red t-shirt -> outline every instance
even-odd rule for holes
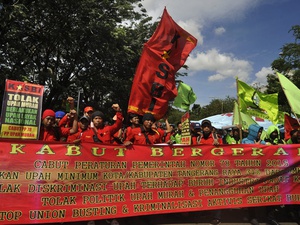
[[[45,129],[45,127],[41,126],[39,140],[48,141],[59,141],[61,140],[57,140],[57,134],[60,137],[66,137],[70,135],[70,128],[60,127],[52,127],[49,129]],[[57,131],[54,130],[57,129]],[[55,133],[58,132],[58,134]]]
[[[67,141],[68,142],[73,142],[75,140],[80,139],[82,135],[90,129],[89,127],[87,130],[83,131],[80,129],[82,128],[78,128],[78,132],[75,133],[68,136]]]
[[[122,123],[123,117],[121,113],[117,111],[116,116],[117,114],[117,119],[115,123],[113,125],[109,126],[105,126],[97,129],[97,136],[100,141],[100,143],[107,144],[112,144],[114,141],[114,137],[113,139],[114,134],[122,128]],[[95,134],[93,127],[82,134],[81,138],[80,138],[82,142],[94,142],[94,138],[93,137]]]
[[[201,141],[200,139],[200,144],[205,144],[212,145],[214,141],[214,139],[212,134],[211,132],[209,136],[206,140],[202,135]],[[220,145],[221,143],[222,145],[222,139],[216,135],[217,139]]]
[[[150,144],[154,144],[161,143],[160,137],[159,133],[153,130],[145,131],[144,131],[143,127],[137,127],[139,128],[134,128],[129,131],[128,133],[125,141],[130,141],[134,144],[145,144],[143,145]],[[145,134],[148,138],[150,143],[147,143],[147,138],[146,140]]]

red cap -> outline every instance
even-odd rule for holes
[[[89,111],[94,111],[93,107],[88,106],[84,108],[84,113],[91,112]]]
[[[51,116],[55,118],[55,112],[54,111],[50,109],[46,109],[43,113],[42,115],[42,119],[43,121],[46,117]]]

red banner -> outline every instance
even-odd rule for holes
[[[299,121],[298,123],[297,119],[293,118],[286,114],[284,116],[284,127],[285,133],[284,131],[285,136],[285,140],[287,140],[291,138],[290,132],[293,130],[298,130],[300,126]]]
[[[2,107],[1,120],[1,133],[0,137],[4,138],[27,139],[38,139],[38,134],[41,121],[42,101],[43,99],[44,87],[40,85],[25,82],[10,80],[6,80],[6,84],[3,101]]]
[[[102,145],[90,143],[79,146],[57,143],[48,143],[37,141],[21,141],[1,140],[0,163],[0,224],[25,224],[92,220],[156,214],[254,206],[281,205],[286,204],[300,204],[299,186],[300,180],[300,145],[265,146],[259,145],[225,145],[218,147],[200,145],[194,146],[139,146],[135,145],[128,149],[123,146]]]
[[[145,45],[134,78],[129,101],[128,111],[142,115],[147,112],[152,112],[157,120],[163,117],[167,111],[169,101],[174,99],[177,95],[177,91],[175,81],[175,74],[184,64],[190,52],[195,48],[197,41],[195,38],[179,26],[175,22],[169,15],[166,9],[165,9],[160,22],[156,30],[151,38]]]

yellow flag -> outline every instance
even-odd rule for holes
[[[258,124],[251,116],[242,112],[239,112],[239,108],[237,102],[234,102],[233,119],[233,125],[236,125],[241,124],[243,130],[248,130],[249,126],[252,124]],[[263,140],[266,136],[266,132],[264,129],[262,132],[261,139]]]
[[[264,94],[251,87],[245,83],[237,79],[238,95],[239,101],[239,105],[241,112],[243,112],[249,115],[258,117],[270,120],[273,124],[277,124],[278,122],[278,117],[279,113],[278,106],[278,93],[270,94]]]
[[[239,112],[239,108],[237,103],[235,101],[234,105],[233,116],[233,125],[238,125],[238,124],[242,125],[242,129],[245,130],[247,130],[250,125],[253,124],[257,124],[255,120],[253,120],[253,118],[247,114],[243,113],[244,112]]]
[[[296,85],[291,82],[288,78],[278,72],[277,73],[278,77],[283,90],[285,94],[290,106],[292,110],[295,114],[300,115],[300,91]]]
[[[190,105],[194,103],[196,101],[197,97],[192,88],[188,85],[182,82],[180,82],[177,89],[178,89],[178,94],[174,101],[173,105],[184,110],[188,111],[190,107]]]

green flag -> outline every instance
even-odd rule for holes
[[[239,105],[241,112],[243,112],[249,115],[258,117],[270,120],[271,121],[275,124],[279,123],[278,122],[278,116],[279,112],[278,107],[278,93],[270,94],[264,94],[251,87],[245,83],[237,79],[238,95],[239,101]]]
[[[285,94],[290,106],[292,110],[295,114],[300,115],[300,91],[297,86],[292,83],[288,78],[278,72],[277,73],[278,77],[283,90]]]
[[[236,125],[241,124],[243,130],[248,130],[249,126],[252,124],[258,124],[251,116],[242,112],[239,112],[239,107],[237,103],[238,102],[234,102],[233,119],[233,125]],[[266,132],[264,129],[262,132],[261,139],[263,140],[266,136]]]
[[[257,124],[255,120],[253,120],[253,118],[247,114],[243,113],[244,112],[239,112],[239,108],[237,102],[234,102],[233,119],[233,125],[238,125],[238,124],[242,125],[242,129],[245,130],[247,130],[250,125],[253,124]]]
[[[184,110],[188,111],[191,104],[193,104],[196,100],[197,99],[196,95],[193,91],[193,90],[189,85],[185,84],[182,82],[180,82],[177,89],[178,89],[178,94],[174,101],[173,105]]]

